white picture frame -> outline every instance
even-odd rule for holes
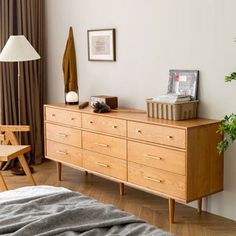
[[[96,30],[89,30],[87,31],[88,49],[88,60],[91,61],[116,61],[115,39],[115,29],[98,29]]]

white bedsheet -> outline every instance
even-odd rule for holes
[[[10,190],[2,192],[0,192],[0,203],[2,203],[14,200],[27,198],[36,196],[40,196],[53,193],[60,192],[70,192],[70,190],[62,187],[58,187],[43,185],[39,185],[41,186],[31,186],[19,188],[14,190]]]

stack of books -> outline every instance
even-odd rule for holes
[[[190,101],[191,100],[191,96],[189,95],[183,95],[175,93],[170,93],[162,95],[161,95],[152,99],[154,101],[162,103],[167,103],[174,104],[184,102]]]

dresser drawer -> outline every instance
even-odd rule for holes
[[[128,161],[130,161],[147,166],[156,168],[169,171],[175,173],[185,175],[185,167],[186,169],[185,160],[185,152],[168,149],[151,145],[143,144],[135,142],[129,141],[128,144]]]
[[[126,159],[126,140],[121,139],[103,135],[93,133],[89,132],[83,131],[82,138],[83,136],[83,148],[92,151],[103,154],[108,155],[122,159]]]
[[[126,136],[126,121],[124,120],[116,119],[102,116],[96,115],[82,114],[82,126],[83,128],[106,133],[111,134],[122,136]]]
[[[129,121],[128,124],[128,137],[141,140],[148,141],[161,144],[166,145],[182,148],[186,148],[186,143],[185,130],[176,128],[167,127],[156,125],[140,123],[141,122],[135,122]]]
[[[46,107],[45,115],[46,121],[49,121],[63,124],[68,125],[69,125],[76,127],[81,127],[81,115],[79,112],[75,112],[66,110],[56,109],[48,107]]]
[[[46,147],[47,152],[46,155],[49,159],[52,159],[60,162],[60,161],[72,164],[79,166],[82,166],[82,150],[79,148],[74,147],[67,145],[59,143],[53,141],[47,140]]]
[[[133,183],[146,188],[173,196],[175,196],[182,199],[186,199],[186,189],[185,178],[184,176],[172,173],[158,169],[144,166],[140,164],[137,164],[132,162],[128,162],[128,182]]]
[[[70,128],[52,124],[46,123],[46,139],[52,140],[58,142],[65,144],[67,144],[81,148],[81,131],[76,129]]]
[[[115,158],[108,156],[88,151],[84,151],[83,160],[83,167],[89,170],[90,170],[109,176],[126,181],[127,179],[127,170],[126,161]]]

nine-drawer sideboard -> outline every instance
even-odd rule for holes
[[[201,211],[202,198],[209,195],[223,190],[223,154],[219,155],[216,149],[216,145],[223,137],[216,133],[219,125],[219,121],[199,118],[195,119],[180,121],[174,121],[151,118],[147,117],[145,112],[133,109],[118,109],[108,113],[98,114],[92,112],[92,108],[79,109],[78,106],[70,106],[62,104],[55,105],[45,105],[44,109],[45,123],[45,154],[46,158],[56,161],[57,165],[58,178],[61,179],[61,163],[84,171],[93,173],[120,183],[120,194],[123,194],[124,188],[124,184],[165,197],[169,199],[169,216],[171,224],[174,220],[174,209],[175,199],[186,203],[194,200],[198,200],[198,210]]]

